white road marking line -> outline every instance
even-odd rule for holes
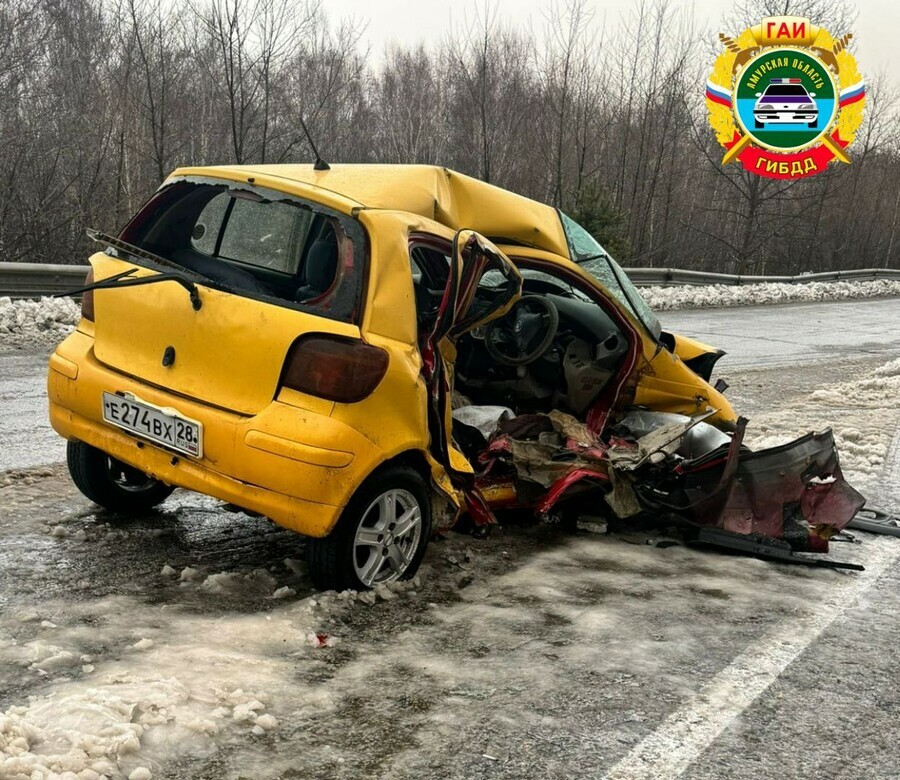
[[[871,558],[862,562],[866,567],[847,588],[836,588],[815,613],[795,620],[746,649],[718,674],[694,697],[671,715],[605,775],[608,780],[667,780],[679,777],[718,737],[725,728],[766,690],[802,652],[876,584],[886,571],[900,556],[900,543],[890,537],[869,537],[864,544],[872,550]]]
[[[604,776],[609,780],[667,780],[678,778],[718,737],[726,727],[764,692],[802,652],[876,584],[891,565],[900,559],[900,545],[896,538],[870,536],[865,539],[866,548],[872,549],[871,557],[863,561],[867,571],[855,575],[849,587],[832,589],[817,611],[805,617],[790,622],[747,648],[684,705],[667,718],[656,731],[646,737]],[[900,473],[900,436],[896,436],[886,456],[884,472],[885,498],[892,502],[898,500],[894,476]]]

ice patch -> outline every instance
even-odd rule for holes
[[[201,570],[188,566],[181,571],[180,578],[180,582],[193,582],[198,580],[204,576]]]
[[[299,682],[319,664],[321,655],[308,645],[307,637],[314,629],[304,600],[289,603],[272,612],[247,615],[181,616],[168,611],[163,613],[124,598],[94,603],[91,610],[106,617],[101,625],[87,628],[79,620],[56,629],[63,635],[57,644],[38,640],[22,646],[1,647],[3,662],[15,661],[34,670],[80,669],[79,676],[55,679],[41,694],[0,714],[0,777],[4,780],[41,780],[105,776],[111,778],[147,777],[140,769],[161,777],[184,756],[202,757],[214,751],[220,741],[276,731],[282,718],[307,711],[325,712],[329,707],[314,683]],[[129,647],[142,650],[140,664],[135,664],[133,652],[96,658],[74,649],[82,640],[107,647],[128,631],[134,634],[139,625],[154,627],[166,641],[153,641],[145,635]],[[352,606],[335,597],[326,599],[335,614]],[[269,581],[259,570],[246,575],[259,588]],[[277,701],[281,712],[267,711]]]
[[[47,672],[56,671],[73,667],[80,663],[80,659],[73,653],[60,647],[40,641],[36,641],[29,644],[32,654],[32,661],[29,668],[33,670],[41,670]]]
[[[279,725],[277,719],[270,714],[267,713],[259,716],[256,720],[256,726],[266,731],[271,731],[276,729]]]
[[[278,583],[275,579],[266,569],[258,568],[250,572],[219,572],[205,577],[200,587],[204,590],[218,594],[254,593],[261,594],[271,593]],[[279,599],[285,596],[274,596]]]

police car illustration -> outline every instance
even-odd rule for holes
[[[803,123],[812,128],[816,126],[818,119],[818,107],[813,99],[816,93],[807,91],[800,78],[772,78],[763,93],[756,93],[757,100],[753,111],[756,129],[773,124],[788,124]]]

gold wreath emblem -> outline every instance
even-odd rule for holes
[[[840,88],[858,83],[862,80],[856,61],[846,47],[853,37],[851,32],[834,39],[827,30],[810,25],[814,35],[811,45],[793,46],[789,43],[768,44],[759,41],[759,27],[746,29],[736,38],[720,32],[719,37],[725,48],[715,61],[709,81],[733,95],[735,81],[747,63],[768,46],[777,45],[782,48],[797,48],[812,54],[833,72],[838,89],[835,99],[839,99]],[[740,139],[727,150],[722,160],[723,166],[736,158],[754,140],[747,134],[741,134],[736,124],[733,106],[727,106],[707,98],[706,102],[710,123],[720,145],[727,148],[737,135]],[[840,138],[849,145],[854,139],[863,119],[863,100],[838,108],[835,124],[822,135],[820,143],[826,146],[838,160],[849,164],[850,159],[844,148],[834,141],[830,131],[837,129]]]

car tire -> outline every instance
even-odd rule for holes
[[[307,562],[314,587],[324,590],[371,589],[379,584],[413,578],[420,565],[431,534],[431,505],[428,488],[422,476],[412,468],[396,465],[376,471],[357,490],[343,511],[335,527],[327,537],[310,539],[307,546]],[[399,534],[396,529],[402,524],[406,528]]]
[[[819,120],[816,119],[807,124],[810,129],[815,129]]]
[[[146,511],[162,502],[173,492],[174,488],[121,462],[98,449],[80,441],[69,441],[67,445],[67,463],[72,480],[84,496],[107,510],[123,514],[138,514]]]
[[[764,128],[764,123],[758,120],[754,120],[755,127],[756,129],[760,129]]]

